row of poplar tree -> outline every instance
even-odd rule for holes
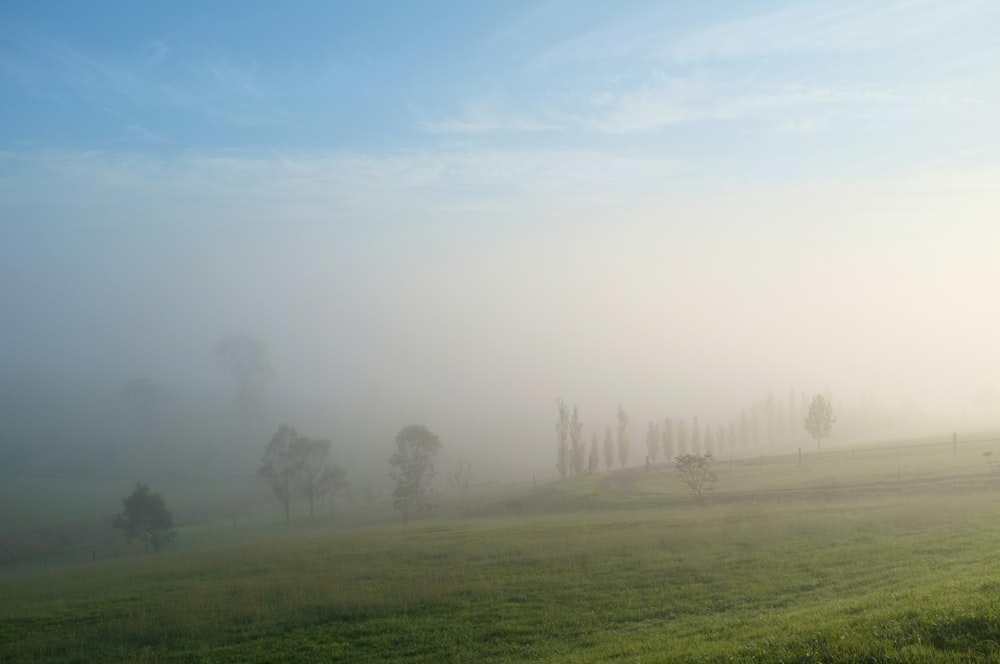
[[[697,416],[690,420],[666,418],[661,422],[649,421],[646,436],[646,456],[649,462],[656,463],[661,456],[667,460],[686,454],[716,453],[764,445],[773,446],[786,443],[801,435],[803,420],[811,406],[805,394],[790,390],[786,399],[777,399],[771,394],[744,409],[726,424],[702,425]],[[602,442],[596,430],[591,432],[589,443],[585,440],[583,423],[576,406],[570,407],[560,398],[557,402],[558,413],[556,422],[557,448],[556,467],[561,477],[593,472],[599,469],[602,461],[605,469],[611,469],[617,461],[622,468],[628,465],[631,445],[628,415],[620,404],[617,411],[617,429],[606,426]],[[830,400],[828,395],[823,398],[828,405]]]

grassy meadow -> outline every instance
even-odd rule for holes
[[[992,444],[926,445],[902,442],[874,448],[842,449],[778,457],[717,462],[714,492],[696,502],[671,469],[628,469],[545,483],[481,488],[462,509],[446,498],[437,516],[423,521],[364,526],[350,520],[299,520],[290,526],[263,520],[236,529],[216,526],[181,529],[177,546],[161,554],[0,572],[0,662],[476,662],[1000,662],[1000,479],[983,455]]]

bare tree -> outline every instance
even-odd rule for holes
[[[704,491],[709,490],[716,480],[716,476],[712,469],[713,456],[710,452],[703,455],[687,454],[676,457],[675,466],[679,472],[683,481],[693,493],[697,499],[700,499]]]

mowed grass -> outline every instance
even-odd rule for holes
[[[992,474],[976,473],[969,459],[910,461],[910,481],[888,461],[860,466],[845,454],[799,467],[795,458],[772,466],[720,465],[718,490],[700,505],[681,491],[667,473],[642,473],[630,484],[615,484],[595,476],[540,486],[503,502],[509,515],[337,530],[300,526],[261,541],[69,567],[0,576],[0,661],[345,662],[603,661],[660,662],[1000,662],[1000,491]]]

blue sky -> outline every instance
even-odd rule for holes
[[[991,311],[1000,234],[1000,4],[978,0],[671,3],[649,2],[227,2],[163,5],[129,2],[5,2],[0,11],[0,307],[16,315],[0,362],[116,380],[121,375],[160,374],[165,381],[208,380],[202,351],[231,329],[253,329],[284,355],[285,379],[306,389],[350,391],[349,385],[388,385],[406,400],[434,377],[443,395],[503,394],[532,372],[539,402],[561,395],[612,408],[628,398],[652,412],[674,398],[681,410],[711,409],[698,399],[730,399],[728,392],[833,386],[847,394],[896,394],[959,406],[1000,376],[999,317]],[[909,374],[918,358],[926,368],[926,381]]]

